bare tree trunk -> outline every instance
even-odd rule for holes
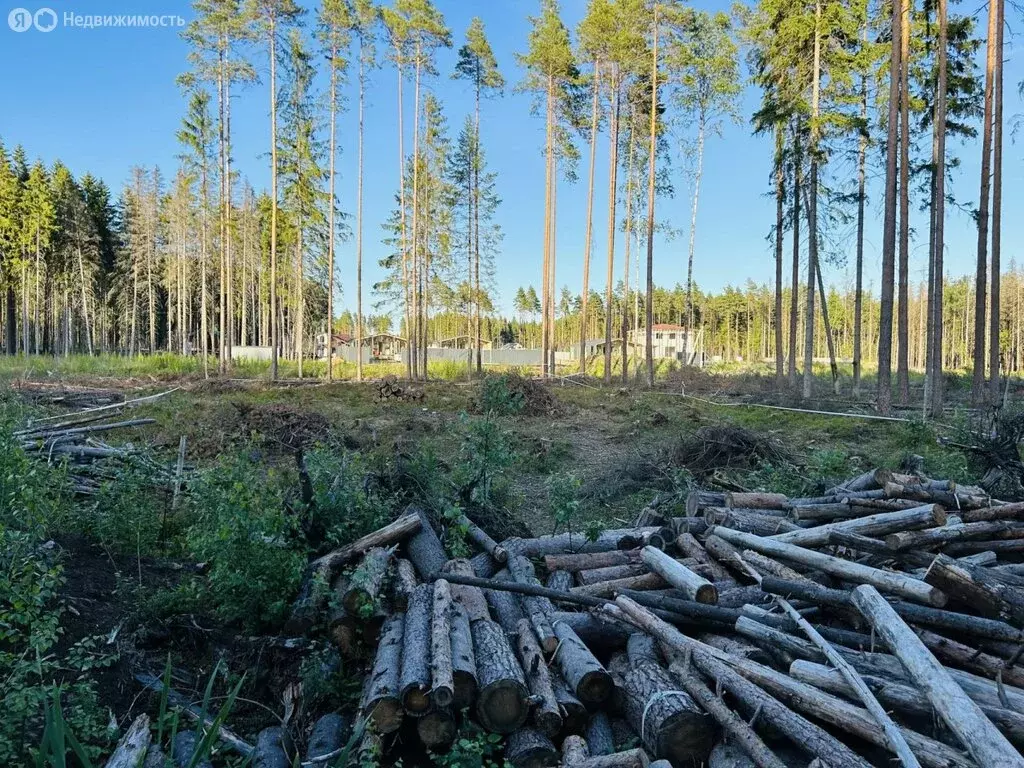
[[[362,296],[363,219],[363,181],[364,159],[364,116],[365,94],[365,65],[363,51],[364,40],[360,35],[358,98],[358,145],[356,251],[356,287],[357,309],[355,335],[356,367],[356,379],[361,383],[363,374],[362,357],[363,331]]]
[[[899,5],[894,2],[892,12],[892,36],[890,60],[890,76],[886,170],[885,209],[882,254],[882,273],[878,354],[877,407],[882,414],[890,413],[892,400],[891,381],[894,278],[895,268],[897,193],[897,136],[901,62],[902,13]]]
[[[326,358],[327,364],[326,377],[329,382],[333,379],[333,319],[334,309],[333,305],[335,264],[335,246],[336,234],[335,225],[336,193],[335,189],[336,141],[336,125],[338,106],[337,81],[337,63],[338,49],[336,44],[332,44],[330,59],[331,72],[330,85],[329,192],[328,237],[328,281],[326,329]],[[362,62],[360,58],[360,73],[362,70]],[[360,79],[360,100],[362,84]]]
[[[996,8],[996,38],[994,44],[994,68],[993,146],[991,262],[989,365],[989,401],[994,404],[999,403],[1001,306],[1000,302],[1001,272],[1001,227],[1003,116],[1003,50],[1005,1],[1001,0],[989,0]]]
[[[695,249],[695,239],[699,196],[703,165],[703,158],[705,134],[706,117],[702,110],[698,119],[697,144],[697,165],[694,180],[694,187],[692,203],[689,243],[686,296],[686,310],[687,320],[686,327],[687,339],[692,334],[693,322],[693,269]]]
[[[623,384],[629,384],[629,310],[630,278],[629,273],[631,257],[630,239],[632,232],[632,207],[635,143],[635,132],[634,121],[630,120],[628,147],[627,174],[625,196],[624,269],[624,290],[621,329],[622,355],[623,363],[622,378]],[[638,290],[638,286],[633,290]]]
[[[943,372],[943,290],[945,175],[945,144],[947,85],[947,0],[938,0],[937,80],[933,126],[935,136],[933,170],[933,226],[930,262],[929,326],[931,330],[927,364],[929,387],[927,409],[933,417],[942,414],[944,389]]]
[[[792,221],[793,225],[790,312],[788,377],[791,387],[795,389],[797,381],[797,371],[799,308],[800,227],[800,198],[802,183],[802,163],[803,163],[799,123],[795,121],[793,125],[794,138],[793,163],[794,172],[793,209]]]
[[[785,359],[784,355],[782,317],[783,309],[783,253],[785,181],[783,150],[784,146],[782,127],[776,127],[776,214],[775,247],[776,266],[774,306],[774,332],[777,388],[781,390],[783,386]],[[687,340],[689,348],[691,330],[688,334]]]
[[[278,362],[280,342],[280,320],[278,314],[277,287],[277,228],[278,198],[277,127],[276,55],[276,20],[272,16],[269,37],[270,83],[271,105],[270,111],[271,119],[271,187],[270,282],[270,305],[269,310],[271,333],[271,380],[278,380]]]
[[[542,294],[541,326],[542,375],[546,376],[549,372],[549,350],[550,346],[548,314],[550,262],[552,246],[551,227],[552,209],[554,134],[554,78],[549,74],[547,88],[546,139],[546,173],[544,239]]]
[[[407,236],[406,223],[405,161],[404,150],[403,87],[404,74],[401,58],[401,50],[396,50],[398,109],[399,187],[401,244],[403,277],[403,304],[407,338],[406,359],[406,373],[409,380],[414,378],[414,364],[416,343],[412,326],[412,274]]]
[[[228,182],[226,161],[225,100],[224,40],[222,34],[219,41],[221,46],[218,58],[217,87],[220,188],[219,213],[219,269],[218,302],[219,333],[218,348],[218,371],[222,374],[226,372],[225,344],[226,336],[226,303],[225,299],[226,277],[227,210],[226,206]]]
[[[605,340],[604,381],[607,385],[611,382],[612,368],[612,348],[614,257],[617,216],[618,131],[620,98],[619,89],[619,65],[613,62],[610,66],[610,77],[609,170],[609,206],[607,232],[608,242],[605,306]]]
[[[899,195],[899,239],[897,335],[898,339],[897,360],[897,385],[899,402],[905,405],[909,403],[909,221],[909,198],[910,166],[909,151],[910,135],[909,112],[909,81],[911,0],[901,0],[901,60],[903,65],[900,70]]]
[[[234,336],[234,304],[233,293],[234,279],[232,243],[232,222],[233,200],[231,171],[231,81],[230,76],[225,81],[225,236],[224,250],[225,254],[225,294],[226,298],[224,350],[224,365],[225,371],[229,367],[233,356]]]
[[[655,218],[655,190],[657,105],[658,71],[658,7],[655,3],[653,17],[653,37],[651,83],[650,129],[648,184],[647,246],[646,327],[646,358],[648,386],[654,388],[653,330],[653,295],[654,291],[653,272],[653,245]]]
[[[476,361],[476,372],[482,375],[481,303],[480,258],[480,202],[481,198],[480,187],[480,89],[478,80],[475,95],[475,105],[474,120],[475,124],[474,145],[474,162],[472,166],[472,170],[474,193],[472,200],[473,210],[473,237],[474,269],[472,295],[473,323],[474,329],[473,336]]]
[[[802,397],[806,400],[812,396],[813,376],[813,358],[815,317],[814,310],[814,287],[818,258],[817,207],[818,185],[818,131],[817,122],[819,114],[820,79],[820,58],[821,36],[820,32],[821,2],[817,0],[815,4],[815,23],[812,94],[812,117],[810,151],[810,187],[808,211],[809,239],[808,288],[807,292],[804,363]]]
[[[600,75],[600,62],[595,59],[592,92],[592,103],[589,170],[588,175],[588,191],[587,214],[585,233],[584,258],[582,281],[580,341],[580,373],[586,374],[586,331],[588,312],[590,260],[592,247],[593,223],[594,181],[596,161],[596,146],[598,130]]]
[[[857,240],[856,245],[856,275],[854,305],[853,348],[853,378],[852,391],[855,398],[860,396],[862,365],[862,333],[864,242],[865,214],[866,161],[868,141],[867,106],[867,75],[861,78],[861,116],[863,124],[859,141],[858,154]],[[865,26],[864,33],[865,42],[867,37],[867,30]]]
[[[985,377],[986,357],[985,352],[986,330],[985,323],[987,276],[987,256],[989,229],[993,109],[993,99],[996,58],[998,15],[998,1],[994,0],[989,3],[986,57],[986,64],[980,189],[978,214],[977,265],[975,284],[975,301],[972,399],[976,404],[983,403],[985,396]]]

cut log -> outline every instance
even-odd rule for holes
[[[306,763],[319,768],[327,768],[333,758],[327,756],[333,754],[337,756],[338,752],[343,748],[350,734],[351,728],[351,721],[337,713],[329,713],[319,718],[314,725],[308,740],[306,752],[307,756]]]
[[[707,645],[741,659],[748,659],[761,663],[770,663],[770,656],[759,647],[735,637],[705,632],[697,635],[697,639]]]
[[[257,737],[252,763],[253,768],[291,768],[292,762],[288,757],[288,739],[287,732],[280,726],[272,726],[262,730]]]
[[[454,691],[453,709],[460,711],[471,706],[475,699],[477,687],[476,664],[469,616],[464,606],[456,602],[453,606],[451,625],[451,645]]]
[[[1024,623],[1024,601],[1017,589],[986,578],[984,570],[957,562],[945,555],[940,554],[935,559],[926,573],[924,580],[956,598],[960,602],[971,607],[987,618],[1009,620],[1019,624]]]
[[[516,648],[519,660],[524,671],[530,694],[539,702],[533,711],[534,723],[541,732],[552,738],[559,733],[562,727],[562,718],[552,686],[550,673],[529,621],[524,619],[519,622],[516,638]]]
[[[545,566],[549,572],[561,570],[572,572],[615,566],[626,565],[639,562],[639,550],[613,550],[606,552],[570,554],[562,554],[548,555],[544,557]]]
[[[1024,766],[1024,759],[986,717],[975,702],[969,698],[879,593],[869,585],[862,585],[853,591],[853,602],[899,659],[913,680],[923,691],[941,718],[980,765],[998,767]]]
[[[570,592],[574,584],[573,575],[571,572],[564,570],[558,570],[551,572],[545,585],[547,588],[556,590],[560,592]]]
[[[690,533],[696,536],[704,534],[707,529],[707,524],[702,514],[699,516],[677,517],[672,518],[671,522],[671,526],[675,534],[686,533]]]
[[[452,649],[452,621],[453,603],[448,583],[441,578],[434,582],[430,640],[431,684],[430,698],[434,709],[449,710],[454,702],[454,687]]]
[[[421,579],[426,580],[439,573],[448,559],[441,542],[430,523],[428,516],[423,510],[411,505],[406,511],[406,515],[415,515],[420,521],[420,525],[417,531],[410,536],[406,542],[405,548],[408,559],[412,562]]]
[[[732,626],[741,614],[738,609],[710,605],[641,592],[625,590],[621,594],[627,596],[641,605],[654,609],[660,609],[691,618],[696,623],[701,623],[708,627],[717,627]]]
[[[721,652],[707,652],[703,646],[682,634],[627,597],[620,596],[615,604],[643,629],[658,638],[663,647],[682,655],[690,649],[692,662],[701,673],[715,680],[716,684],[731,694],[748,717],[757,711],[759,720],[771,726],[812,757],[822,754],[830,755],[837,764],[845,767],[870,768],[870,764],[825,731],[807,720],[739,674],[714,655]],[[754,665],[748,660],[743,660],[744,667]]]
[[[718,596],[718,606],[725,608],[739,608],[747,604],[754,604],[767,602],[769,599],[757,585],[752,585],[748,586],[738,587],[721,591]]]
[[[495,589],[485,589],[484,594],[492,616],[510,636],[515,634],[518,621],[527,617],[520,598],[514,592]],[[505,569],[497,573],[494,580],[511,586],[522,586],[526,587],[531,585],[515,585],[509,572]]]
[[[385,581],[393,551],[377,547],[368,551],[363,560],[350,576],[347,587],[341,596],[341,604],[348,614],[358,617],[365,617],[368,612],[372,613],[375,609]]]
[[[641,663],[650,663],[660,667],[663,661],[655,639],[646,633],[635,632],[630,635],[627,645],[627,657],[630,665],[635,665]]]
[[[413,593],[406,616],[403,637],[403,648],[399,689],[402,706],[405,712],[413,717],[422,717],[430,709],[431,667],[430,651],[431,645],[431,618],[433,599],[433,584],[421,584]]]
[[[605,530],[595,540],[591,540],[583,533],[571,532],[529,539],[510,540],[504,544],[511,555],[514,549],[516,554],[531,558],[544,557],[557,554],[607,552],[614,550],[627,550],[636,548],[645,535],[662,532],[660,527],[646,527]]]
[[[425,747],[429,750],[436,750],[450,745],[454,740],[457,734],[457,726],[455,718],[451,710],[435,708],[416,721],[417,734]]]
[[[742,577],[747,582],[752,581],[756,582],[756,572],[743,560],[740,550],[720,537],[712,533],[705,538],[704,543],[706,551],[710,554],[720,563]]]
[[[732,508],[743,508],[786,509],[789,504],[789,500],[784,494],[761,492],[726,492],[725,497],[725,506]]]
[[[113,753],[106,764],[106,768],[137,768],[146,757],[151,742],[150,723],[148,715],[142,713],[133,722],[118,743]]]
[[[965,523],[970,523],[991,520],[1002,520],[1019,519],[1024,517],[1024,502],[1003,504],[974,510],[965,510],[961,512],[961,517]]]
[[[649,661],[631,661],[619,682],[625,715],[628,722],[640,734],[642,743],[654,757],[668,759],[680,765],[700,765],[710,750],[714,733],[713,724],[687,693],[682,691],[665,669]]]
[[[578,571],[577,576],[578,583],[583,586],[620,579],[633,577],[647,573],[647,568],[640,562]]]
[[[900,574],[869,567],[775,540],[722,528],[715,528],[715,534],[736,546],[746,547],[766,555],[806,565],[851,582],[869,584],[885,591],[928,605],[942,607],[946,601],[946,595],[940,590],[924,582]]]
[[[589,715],[585,706],[572,692],[557,668],[549,668],[551,682],[554,693],[559,705],[559,709],[563,720],[563,732],[569,734],[582,734],[587,724]]]
[[[363,716],[369,719],[378,733],[385,734],[394,732],[401,726],[403,709],[401,700],[400,677],[402,666],[402,659],[405,613],[394,613],[388,617],[384,624],[362,707]]]
[[[707,764],[708,768],[756,768],[756,763],[744,752],[737,746],[723,741],[716,745],[709,756]],[[780,763],[785,766],[785,763]]]
[[[625,589],[636,590],[658,589],[666,586],[667,582],[657,573],[644,573],[639,575],[607,581],[576,587],[571,590],[574,595],[609,598]]]
[[[547,597],[531,595],[522,597],[523,607],[544,651],[551,654],[558,645],[548,616],[555,611],[551,601]],[[509,558],[508,569],[514,581],[518,583],[536,586],[541,586],[531,562],[526,558],[520,555],[514,555]]]
[[[392,599],[394,610],[404,613],[408,608],[408,603],[413,591],[419,584],[414,567],[411,562],[403,558],[396,558],[394,562],[394,574],[392,580]]]
[[[788,513],[789,517],[796,523],[807,522],[819,523],[871,514],[876,511],[865,507],[855,507],[850,503],[842,502],[793,506]]]
[[[497,563],[488,553],[481,553],[470,559],[474,575],[483,578],[491,578],[501,569],[502,564]]]
[[[747,564],[763,576],[768,575],[787,580],[816,584],[816,582],[786,565],[750,549],[742,551],[742,557]]]
[[[944,525],[947,519],[945,510],[937,504],[926,504],[914,508],[890,512],[883,512],[872,515],[839,521],[811,528],[802,529],[774,536],[775,541],[806,547],[818,547],[827,545],[830,531],[838,530],[873,537],[885,535],[893,532]]]
[[[479,588],[456,583],[450,581],[450,589],[453,600],[465,608],[471,622],[477,620],[491,618],[487,605],[487,601],[483,591]],[[445,575],[458,574],[472,577],[475,576],[470,561],[463,559],[455,559],[447,561],[442,571]]]
[[[697,539],[691,533],[680,533],[675,540],[676,547],[684,554],[711,569],[714,581],[732,581],[731,573],[711,557]]]
[[[481,550],[489,555],[499,564],[504,564],[508,559],[508,554],[507,550],[496,542],[481,528],[471,521],[463,514],[459,519],[459,524],[465,528],[466,532],[466,537]]]
[[[934,655],[945,663],[962,668],[993,679],[999,678],[1003,683],[1024,688],[1024,668],[1008,664],[1001,658],[981,651],[977,649],[927,630],[917,630],[916,633],[921,641]]]
[[[586,727],[585,736],[590,756],[612,755],[615,750],[615,741],[610,720],[607,713],[599,711],[590,717]]]
[[[718,592],[713,584],[661,551],[650,547],[645,547],[641,552],[641,556],[645,564],[675,588],[683,593],[687,599],[707,604],[715,604],[718,599]]]
[[[843,495],[852,492],[866,491],[884,488],[885,484],[893,481],[893,472],[880,468],[866,472],[839,485],[832,487],[825,491],[825,496]]]
[[[929,548],[966,540],[979,539],[999,540],[1004,539],[1024,539],[1024,522],[993,520],[915,531],[902,531],[890,534],[884,540],[888,549],[899,551],[911,549],[917,550]]]
[[[709,529],[716,526],[747,532],[763,536],[771,536],[787,532],[795,532],[804,530],[786,518],[758,514],[746,511],[712,507],[705,510],[704,517]]]
[[[629,630],[620,623],[608,620],[597,614],[589,612],[554,612],[551,617],[552,625],[560,621],[567,623],[587,646],[600,655],[607,655],[616,650],[620,650],[625,647],[629,636]]]
[[[545,768],[556,765],[558,761],[558,752],[549,738],[534,728],[521,728],[510,735],[506,743],[505,752],[505,759],[515,768]]]
[[[675,662],[670,667],[671,674],[682,686],[693,700],[716,721],[727,735],[739,745],[744,753],[750,757],[758,768],[786,768],[785,764],[777,758],[748,724],[731,710],[725,703],[708,688],[699,675],[688,662]]]
[[[576,735],[569,735],[564,740],[562,744],[562,758],[561,765],[566,767],[578,765],[585,762],[590,756],[590,752],[587,742],[582,736]]]
[[[578,699],[588,706],[597,706],[604,702],[611,693],[614,686],[609,674],[567,623],[559,622],[553,627],[559,642],[553,658],[567,683]]]
[[[471,623],[477,671],[478,693],[476,707],[477,718],[486,729],[498,733],[510,733],[522,727],[529,713],[528,700],[529,695],[523,673],[501,626],[493,622],[482,620]]]
[[[625,751],[603,756],[592,756],[587,760],[578,764],[580,768],[649,768],[652,764],[645,751],[641,748],[633,748]]]

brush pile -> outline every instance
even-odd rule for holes
[[[773,493],[693,492],[675,517],[658,507],[645,508],[632,528],[606,531],[593,540],[575,532],[497,542],[467,520],[459,521],[480,553],[472,559],[449,559],[428,517],[414,506],[382,529],[311,562],[287,631],[300,634],[324,623],[344,657],[366,656],[368,667],[358,719],[367,723],[359,752],[424,765],[449,748],[465,721],[504,737],[504,758],[517,768],[561,765],[614,768],[651,765],[780,768],[784,766],[981,768],[1024,765],[1024,595],[1024,505],[993,500],[978,488],[877,469],[814,498],[796,499]],[[306,765],[319,765],[318,755],[306,750]]]

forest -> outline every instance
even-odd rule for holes
[[[669,321],[700,335],[709,359],[774,363],[780,386],[802,379],[801,392],[810,397],[813,360],[851,361],[857,391],[866,365],[877,372],[878,409],[908,400],[910,370],[925,372],[930,409],[942,410],[942,370],[971,370],[974,401],[998,396],[1000,376],[1021,369],[1020,273],[1000,260],[1004,126],[1005,9],[993,0],[982,15],[943,4],[770,0],[715,13],[674,2],[592,0],[576,30],[566,27],[557,0],[541,0],[515,61],[497,62],[482,19],[475,18],[459,40],[430,0],[397,0],[392,8],[364,0],[333,0],[311,11],[288,0],[202,0],[183,34],[191,50],[178,81],[189,97],[176,134],[181,163],[170,171],[140,163],[118,191],[86,171],[77,178],[59,159],[30,161],[13,136],[0,146],[0,253],[2,257],[4,350],[9,354],[194,353],[226,372],[237,346],[271,347],[273,378],[281,355],[296,362],[300,377],[323,332],[397,333],[408,340],[407,377],[426,378],[427,348],[452,334],[541,347],[545,371],[554,366],[552,350],[585,349],[585,340],[605,338],[603,372],[610,378],[614,338],[646,332],[645,375],[653,381],[651,327]],[[775,198],[776,220],[761,224],[775,251],[775,283],[704,289],[693,278],[704,151],[729,121],[745,121],[755,133],[771,136],[775,149],[764,191]],[[544,243],[538,283],[501,297],[495,275],[502,258],[501,182],[487,161],[487,103],[512,89],[533,94],[535,119],[544,121]],[[366,88],[388,76],[398,88],[397,180],[392,212],[363,221],[364,160],[379,168],[385,158],[363,158]],[[262,187],[233,169],[232,104],[239,98],[265,100],[270,121],[269,186]],[[947,208],[967,211],[977,230],[976,272],[965,279],[943,267]],[[653,285],[656,231],[674,230],[673,259],[685,248],[686,276],[673,288]],[[558,226],[586,232],[582,274],[556,273]],[[472,90],[474,109],[459,120],[448,118],[436,80],[459,78]],[[957,199],[949,191],[965,152],[981,156],[977,199]],[[363,242],[383,227],[385,279],[363,285]],[[555,198],[562,179],[587,198],[585,221],[557,220]],[[342,144],[358,152],[358,178],[339,183],[335,159]],[[872,174],[882,176],[883,220],[865,221]],[[691,219],[678,229],[663,201],[685,194]],[[928,280],[912,285],[910,252],[927,248]],[[846,264],[844,285],[825,285],[821,264]],[[741,94],[749,84],[761,94],[755,114],[740,114]],[[865,263],[865,233],[881,240],[881,263]],[[453,72],[438,70],[439,51],[458,47]],[[911,210],[929,212],[928,231],[911,230]],[[608,194],[595,190],[595,168],[607,163]],[[689,160],[682,172],[672,165],[680,141]],[[338,268],[341,252],[354,255],[355,270]],[[607,136],[607,159],[596,156],[600,136]]]

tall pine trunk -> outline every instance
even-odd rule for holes
[[[853,380],[852,389],[854,398],[860,397],[861,387],[862,361],[863,283],[866,187],[866,164],[868,141],[867,102],[868,95],[867,86],[868,77],[864,75],[861,79],[861,118],[862,122],[858,150],[857,232],[856,249],[853,342]],[[865,27],[864,34],[866,41],[867,31]]]
[[[909,199],[910,166],[909,153],[910,136],[909,99],[910,31],[911,0],[901,0],[902,25],[901,30],[900,107],[899,210],[898,303],[897,326],[898,345],[897,356],[897,385],[899,402],[905,405],[909,403]]]
[[[694,180],[689,240],[686,298],[686,337],[688,341],[693,333],[693,273],[698,205],[703,166],[703,159],[706,123],[706,116],[702,108],[698,118],[697,145],[697,165]]]
[[[818,261],[818,224],[817,215],[818,181],[818,141],[819,129],[817,123],[819,119],[821,24],[821,0],[817,0],[815,7],[815,19],[812,88],[812,119],[809,151],[810,157],[810,183],[808,212],[809,236],[808,283],[806,309],[804,363],[802,397],[804,400],[811,398],[813,386],[813,363],[815,318],[814,305],[814,287]]]
[[[622,374],[622,381],[624,385],[629,384],[629,310],[630,278],[629,273],[631,258],[630,240],[632,232],[632,210],[635,140],[635,121],[630,119],[627,159],[627,174],[625,192],[624,268],[623,272],[624,280],[624,287],[621,329],[621,341],[623,365]]]
[[[776,373],[776,387],[781,390],[784,382],[785,364],[783,341],[783,328],[782,324],[783,304],[784,216],[785,198],[784,147],[784,138],[781,126],[776,126],[776,216],[775,239],[775,260],[774,333]],[[691,340],[688,335],[688,348]]]
[[[276,55],[276,20],[271,18],[269,42],[270,73],[271,121],[271,222],[270,245],[270,305],[269,309],[271,332],[271,378],[275,381],[278,377],[278,361],[280,345],[280,318],[278,312],[277,287],[277,236],[278,196],[277,127]],[[206,314],[204,310],[204,323]]]
[[[542,374],[546,376],[549,372],[550,332],[548,314],[550,265],[552,246],[551,230],[552,226],[552,209],[554,137],[554,78],[549,73],[547,86],[546,119],[546,161],[545,204],[542,294],[541,301],[541,332]]]
[[[794,120],[793,127],[794,140],[793,161],[794,184],[792,204],[793,209],[792,222],[793,235],[792,240],[791,287],[790,306],[788,376],[791,389],[795,389],[797,382],[798,331],[799,321],[799,305],[800,231],[801,209],[800,199],[802,184],[802,166],[803,162],[799,122]]]
[[[363,182],[364,160],[364,114],[365,92],[365,66],[363,50],[364,41],[360,35],[358,98],[357,203],[356,230],[356,286],[357,310],[355,335],[356,361],[356,379],[361,382],[363,373],[362,358],[363,328],[362,299],[363,216]]]
[[[417,44],[414,89],[414,122],[412,200],[412,254],[415,316],[414,323],[414,335],[417,340],[416,359],[413,369],[414,378],[426,379],[425,350],[419,348],[422,341],[422,314],[421,310],[422,292],[420,288],[422,277],[420,270],[420,260],[419,223],[418,219],[419,209],[419,124],[421,72],[422,68],[419,44]]]
[[[326,377],[329,382],[333,379],[333,320],[334,308],[333,303],[335,267],[335,241],[336,237],[335,222],[336,201],[335,197],[336,138],[338,101],[337,86],[337,60],[338,52],[337,45],[332,43],[330,60],[331,66],[330,92],[329,185],[328,244],[328,281],[326,331],[326,360],[327,364]],[[360,70],[363,63],[360,59]]]
[[[994,62],[993,155],[992,185],[991,258],[989,365],[989,399],[992,404],[999,403],[1001,305],[1000,301],[1001,273],[1001,215],[1002,193],[1003,111],[1003,51],[1005,0],[989,0],[996,8],[996,33]]]
[[[615,232],[617,220],[618,131],[620,98],[619,89],[619,68],[617,63],[610,63],[610,113],[609,136],[609,205],[607,231],[608,241],[606,290],[605,301],[605,345],[604,380],[607,385],[611,382],[612,370],[612,337],[613,313]]]
[[[581,301],[580,344],[580,373],[585,375],[587,367],[586,351],[590,264],[593,232],[593,208],[595,180],[596,148],[598,131],[600,75],[600,63],[595,59],[592,89],[590,148],[588,182],[587,215],[586,219]]]
[[[653,269],[655,210],[655,191],[657,106],[658,70],[658,7],[655,3],[653,17],[653,35],[651,81],[650,132],[648,182],[647,242],[646,313],[645,345],[648,386],[654,388],[653,328],[653,296],[654,292]]]

